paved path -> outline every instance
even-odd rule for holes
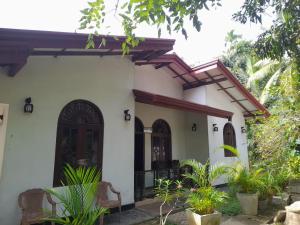
[[[110,215],[105,216],[104,221],[104,225],[131,225],[140,223],[154,218],[154,216],[152,216],[138,209],[130,209],[132,210],[123,211],[119,216],[119,213],[115,213]]]
[[[266,223],[269,219],[268,217],[258,216],[253,216],[239,215],[237,216],[230,217],[228,216],[222,216],[222,220],[221,225],[259,225],[266,224]],[[169,220],[172,222],[176,223],[178,225],[187,225],[186,217],[185,212],[179,212],[169,216]]]
[[[154,224],[145,222],[157,217],[157,214],[154,215],[153,212],[148,213],[139,209],[132,209],[127,211],[123,211],[120,215],[117,213],[105,216],[104,225],[129,225],[140,224],[138,225],[147,224]],[[222,216],[222,220],[221,225],[259,225],[266,224],[270,217],[262,216],[253,216],[239,215],[231,217],[227,216]],[[184,211],[179,212],[169,216],[169,220],[179,225],[187,225],[186,216]]]

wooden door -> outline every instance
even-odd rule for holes
[[[102,170],[103,145],[103,118],[99,109],[93,104],[87,101],[81,100],[76,100],[65,106],[60,115],[58,123],[56,147],[55,168],[53,186],[59,186],[64,179],[63,171],[66,164],[69,164],[74,167],[84,166],[91,167],[96,167],[100,170]]]

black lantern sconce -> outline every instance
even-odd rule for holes
[[[31,97],[29,97],[25,99],[24,112],[25,113],[32,113],[33,111],[33,106]]]
[[[218,132],[218,129],[217,124],[213,124],[213,132]]]
[[[4,119],[4,115],[0,115],[0,124],[2,124]]]
[[[193,123],[192,127],[192,131],[195,132],[196,132],[197,128],[197,127],[196,123]]]
[[[131,114],[129,113],[129,109],[125,109],[127,110],[124,110],[124,120],[126,121],[130,121],[131,119]]]
[[[241,133],[246,133],[246,128],[245,127],[241,127]]]

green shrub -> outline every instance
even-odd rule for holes
[[[296,179],[300,178],[300,156],[294,155],[296,156],[291,156],[288,161],[288,169],[292,177],[292,178]]]
[[[189,194],[187,198],[187,202],[191,210],[196,213],[202,215],[214,213],[215,209],[221,207],[222,204],[224,204],[226,197],[227,199],[227,194],[216,190],[212,187],[202,187],[204,188],[200,188],[196,189]]]
[[[231,197],[227,198],[223,205],[216,210],[220,211],[220,212],[225,215],[232,216],[238,215],[241,211],[241,207],[239,202],[237,198],[233,196],[229,196]]]
[[[237,192],[244,193],[256,193],[261,185],[262,185],[261,180],[261,176],[263,169],[255,169],[249,170],[241,164],[237,164],[233,169],[228,179],[229,186]]]

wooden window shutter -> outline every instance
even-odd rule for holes
[[[230,122],[229,122],[225,124],[223,131],[223,135],[224,145],[228,145],[233,147],[236,148],[236,138],[234,128]],[[235,157],[236,155],[232,152],[226,149],[224,149],[224,156],[227,157]]]

